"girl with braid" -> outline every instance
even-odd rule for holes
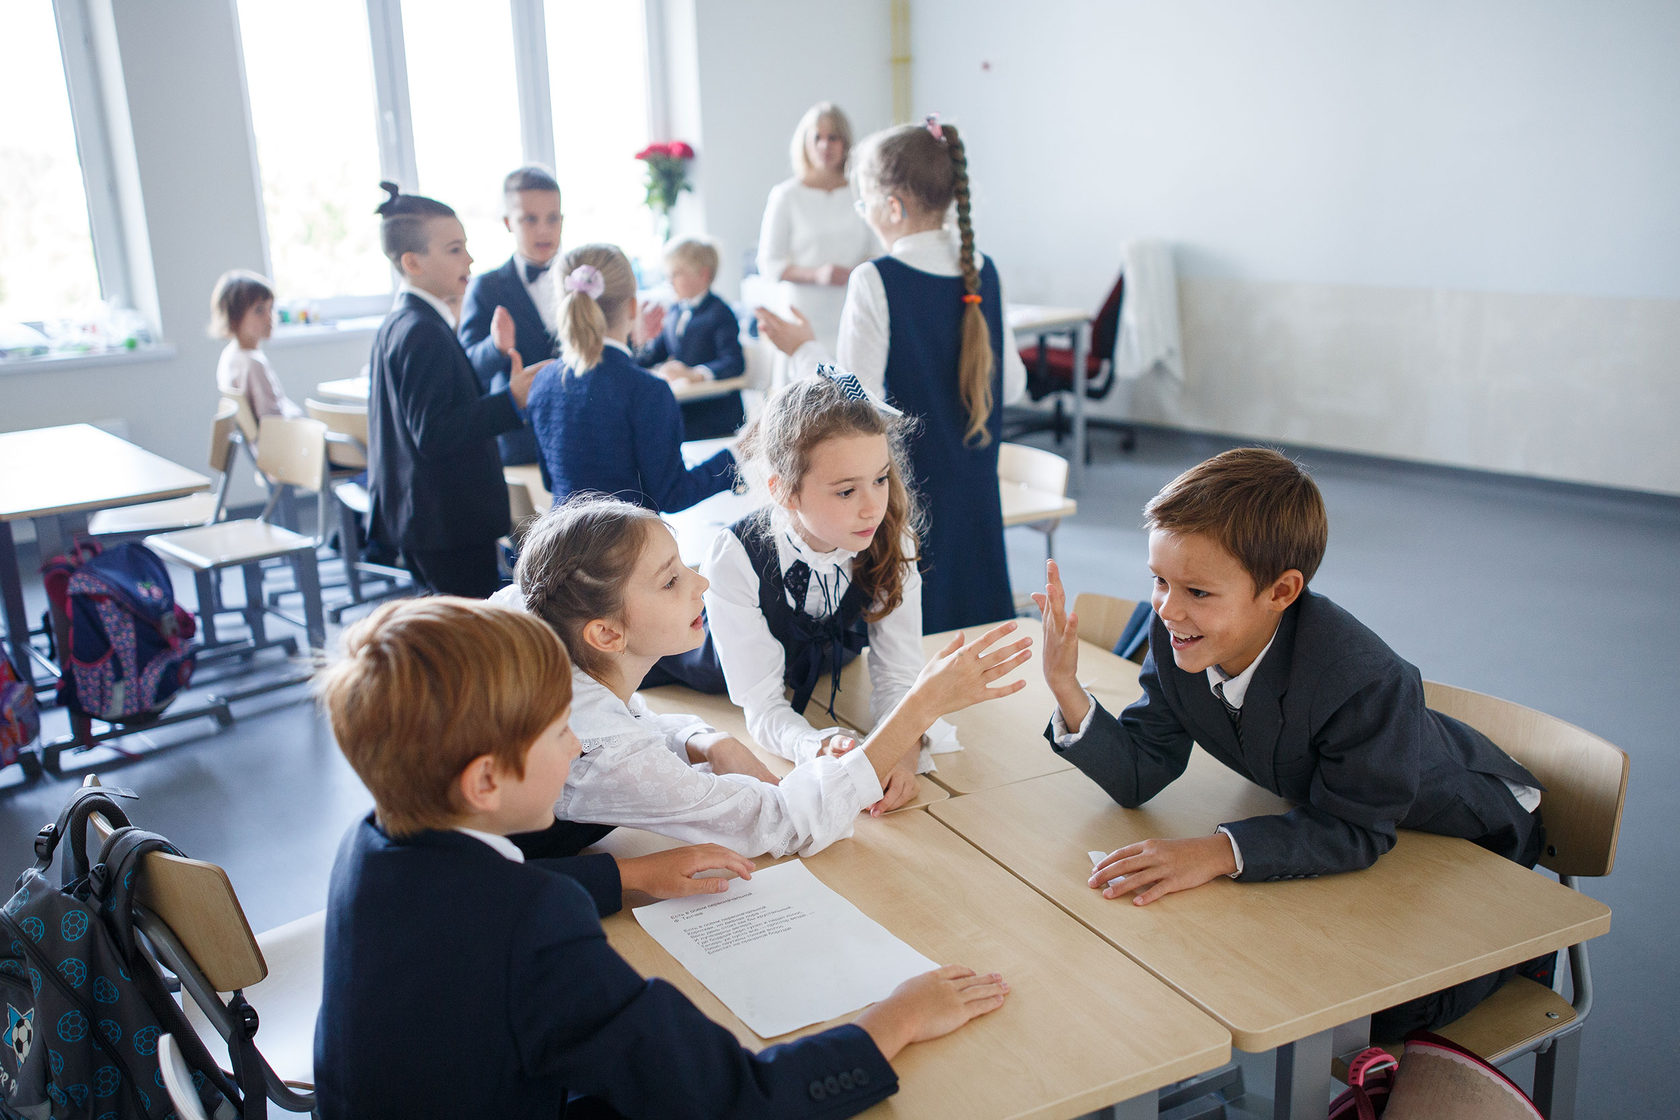
[[[836,358],[871,392],[919,420],[910,442],[910,467],[928,519],[918,555],[923,578],[922,617],[925,634],[1009,618],[1015,613],[1006,562],[997,469],[1002,404],[1022,395],[1026,374],[1011,334],[1007,333],[995,263],[975,250],[965,149],[956,128],[930,117],[924,125],[905,125],[866,137],[853,156],[853,173],[861,213],[888,252],[852,271],[841,321]],[[807,376],[826,357],[802,314],[787,321],[759,308],[761,330]],[[946,220],[955,206],[954,229]]]

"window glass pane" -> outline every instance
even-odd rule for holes
[[[409,92],[420,192],[454,207],[463,222],[477,272],[494,266],[512,252],[512,239],[502,222],[501,182],[506,174],[523,163],[510,14],[505,2],[466,9],[456,0],[403,0],[402,14]]]
[[[386,292],[392,289],[391,269],[379,251],[376,206],[382,200],[371,55],[365,5],[338,0],[239,0],[238,7],[252,117],[262,181],[273,279],[281,302]]]
[[[99,303],[100,292],[82,177],[52,6],[47,2],[0,3],[0,42],[7,43],[6,64],[0,67],[0,104],[7,107],[0,131],[0,323],[49,321],[67,315],[83,316]]]
[[[646,52],[642,2],[601,3],[597,0],[548,0],[545,8],[557,162],[565,217],[564,244],[570,246],[598,240],[618,243],[630,256],[657,257],[657,247],[652,215],[645,207],[644,164],[633,158],[648,142]]]

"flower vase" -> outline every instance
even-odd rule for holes
[[[657,210],[654,213],[654,229],[661,250],[671,240],[672,230],[672,222],[670,210],[661,211]]]

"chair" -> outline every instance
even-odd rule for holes
[[[1077,596],[1073,605],[1073,611],[1077,617],[1079,638],[1107,650],[1114,649],[1139,605],[1137,601],[1128,600],[1098,593],[1084,592]],[[1141,664],[1142,652],[1133,659]]]
[[[237,427],[237,404],[226,396],[220,399],[212,422],[208,464],[215,479],[214,487],[207,492],[164,501],[100,511],[89,520],[88,534],[97,537],[117,537],[159,532],[213,523],[224,518],[232,462],[244,440]]]
[[[325,916],[316,915],[254,937],[225,870],[210,862],[155,851],[145,856],[145,874],[136,887],[137,927],[156,962],[179,980],[184,1012],[209,1047],[224,1045],[245,1025],[219,993],[244,993],[260,1011],[259,1056],[267,1098],[288,1111],[308,1113],[313,1109],[313,1032],[320,1000]],[[185,1102],[199,1109],[191,1077],[174,1038],[160,1036],[159,1056],[164,1086],[179,1111]],[[292,943],[287,949],[287,968],[271,970],[263,945],[283,932]],[[101,840],[111,833],[111,825],[96,813],[89,820]],[[269,1055],[284,1052],[289,1059],[278,1073]],[[83,785],[99,786],[98,776],[88,775]]]
[[[1064,458],[1051,452],[1020,444],[1004,442],[999,445],[998,472],[1004,527],[1023,525],[1044,533],[1047,558],[1053,558],[1054,533],[1061,519],[1077,512],[1077,503],[1066,497],[1069,464]]]
[[[1629,756],[1603,739],[1559,719],[1514,703],[1456,687],[1424,681],[1425,698],[1430,708],[1475,727],[1531,771],[1545,788],[1541,804],[1547,840],[1539,862],[1569,888],[1578,889],[1578,877],[1608,875],[1613,867],[1627,787]],[[1529,1053],[1536,1053],[1533,1100],[1550,1120],[1565,1120],[1574,1113],[1581,1031],[1592,1006],[1593,990],[1586,944],[1568,947],[1571,1000],[1530,979],[1515,975],[1472,1012],[1436,1031],[1498,1066]]]
[[[412,592],[413,584],[410,574],[402,569],[361,560],[356,557],[362,529],[371,513],[371,498],[364,479],[368,466],[368,417],[366,407],[307,399],[304,405],[307,415],[327,426],[327,480],[319,491],[318,524],[322,533],[329,522],[328,496],[336,508],[337,533],[351,599],[327,612],[336,623],[349,608]],[[385,589],[370,595],[363,591],[364,575],[386,583]]]
[[[282,644],[295,654],[296,642],[289,638],[273,641],[266,639],[263,560],[286,559],[294,571],[297,589],[303,594],[305,635],[313,649],[325,646],[325,626],[315,540],[272,522],[273,515],[287,486],[315,492],[324,484],[326,429],[318,420],[270,416],[263,419],[257,455],[258,469],[275,484],[261,516],[149,536],[144,542],[167,559],[188,568],[194,572],[206,645],[230,645],[217,641],[215,623],[219,599],[216,576],[223,568],[240,567],[244,576],[245,605],[242,609],[250,632],[250,643],[238,645],[241,654]]]
[[[1114,356],[1119,334],[1119,323],[1124,290],[1124,274],[1117,280],[1091,322],[1091,343],[1087,356],[1085,395],[1088,400],[1097,400],[1106,397],[1115,384]],[[1027,371],[1027,386],[1030,399],[1037,401],[1053,394],[1072,392],[1074,382],[1074,351],[1070,348],[1050,347],[1047,336],[1040,335],[1037,345],[1022,348],[1020,354]],[[1062,399],[1058,395],[1049,418],[1034,410],[1029,417],[1005,425],[1005,438],[1012,439],[1036,431],[1052,430],[1058,447],[1070,430]],[[1135,447],[1135,432],[1130,425],[1115,421],[1087,419],[1087,425],[1110,428],[1121,433],[1121,450],[1130,451]]]

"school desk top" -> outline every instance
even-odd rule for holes
[[[210,489],[211,479],[86,423],[31,430],[0,433],[0,521],[85,512],[183,496]]]

